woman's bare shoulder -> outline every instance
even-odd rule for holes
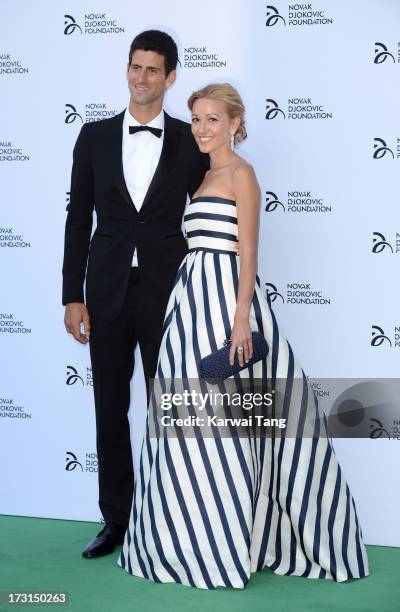
[[[235,174],[239,169],[240,173],[244,168],[253,169],[250,163],[245,159],[237,154],[236,155],[236,161],[237,162],[232,165],[232,174]]]
[[[235,167],[232,174],[233,178],[242,179],[247,177],[250,178],[256,178],[255,172],[253,166],[247,161],[242,159]]]
[[[232,186],[233,190],[237,196],[248,194],[258,195],[260,191],[256,175],[253,166],[245,160],[242,159],[235,169],[232,176]]]

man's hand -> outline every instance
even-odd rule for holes
[[[88,343],[90,332],[90,321],[88,311],[84,303],[68,303],[66,307],[64,321],[67,331],[73,335],[75,339],[84,344]],[[84,329],[83,335],[80,330],[80,324],[83,323]]]

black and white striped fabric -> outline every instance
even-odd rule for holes
[[[129,573],[159,582],[175,582],[199,588],[212,589],[219,586],[244,588],[252,573],[267,567],[278,574],[343,581],[368,575],[368,561],[354,501],[327,436],[284,438],[161,437],[151,436],[147,424],[135,486],[131,518],[118,564]],[[218,197],[197,197],[189,204],[184,220],[190,250],[180,267],[167,309],[157,371],[157,379],[197,379],[199,359],[221,347],[225,338],[229,337],[234,318],[239,275],[239,260],[234,247],[238,237],[235,201]],[[316,404],[316,400],[304,374],[280,328],[257,278],[250,318],[251,329],[264,334],[270,348],[266,361],[254,365],[252,375],[259,378],[268,376],[285,380],[288,412],[295,411],[290,392],[294,379],[302,381],[301,403]]]

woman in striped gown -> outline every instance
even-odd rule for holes
[[[165,427],[161,436],[158,423],[154,431],[151,415],[159,413],[160,396],[154,392],[151,400],[136,482],[129,526],[118,562],[127,572],[159,582],[175,582],[210,590],[219,586],[244,588],[252,573],[267,567],[278,574],[343,581],[368,575],[368,562],[355,504],[326,433],[325,422],[309,384],[276,320],[269,301],[262,292],[256,269],[260,191],[252,167],[234,152],[234,143],[246,138],[243,104],[237,91],[227,83],[208,86],[192,95],[188,102],[192,113],[192,131],[201,151],[210,154],[211,167],[197,193],[188,206],[184,219],[189,251],[180,267],[167,309],[154,388],[164,389],[174,381],[199,381],[199,360],[220,348],[226,338],[231,339],[230,361],[236,355],[242,365],[252,356],[252,331],[261,331],[270,347],[267,357],[241,372],[241,376],[281,381],[283,414],[298,420],[301,433],[296,436],[222,436],[214,425],[211,436],[188,426],[183,435]],[[313,435],[304,435],[304,410],[312,415]],[[240,237],[240,254],[236,249]]]

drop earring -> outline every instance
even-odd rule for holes
[[[231,133],[230,140],[230,145],[232,152],[234,149],[234,135],[235,134]]]

